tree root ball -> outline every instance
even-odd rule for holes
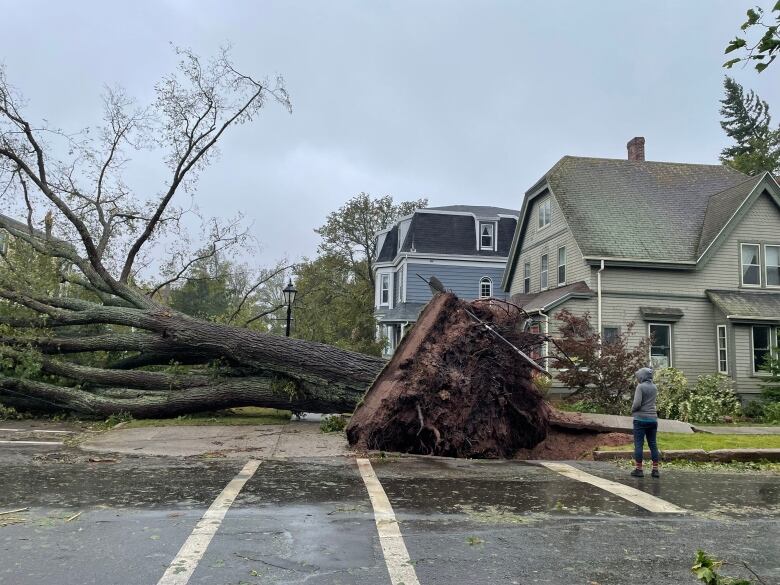
[[[532,369],[518,353],[469,315],[469,311],[498,331],[514,345],[527,353],[541,342],[540,337],[521,332],[523,317],[516,307],[497,300],[483,300],[466,303],[449,292],[435,296],[423,311],[414,327],[404,338],[393,357],[373,384],[356,410],[347,429],[349,444],[361,449],[471,458],[510,458],[520,449],[531,449],[545,439],[548,429],[549,407],[533,383]]]

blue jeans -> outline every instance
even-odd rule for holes
[[[658,462],[660,459],[660,454],[658,450],[656,440],[658,424],[657,421],[650,422],[633,419],[634,450],[634,460],[638,462],[643,462],[643,451],[645,436],[651,453],[652,462]]]

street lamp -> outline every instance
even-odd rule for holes
[[[287,286],[282,290],[287,307],[286,326],[286,331],[285,336],[290,337],[291,317],[292,305],[293,305],[297,291],[290,278]]]

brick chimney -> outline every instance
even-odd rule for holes
[[[632,161],[645,161],[645,137],[634,137],[627,143],[628,159]]]

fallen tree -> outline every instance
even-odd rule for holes
[[[0,298],[6,301],[0,314],[0,402],[34,410],[65,410],[102,416],[123,411],[139,417],[172,415],[232,406],[261,405],[301,411],[342,412],[351,410],[384,364],[383,360],[326,345],[264,334],[258,331],[194,318],[168,308],[159,292],[186,277],[194,263],[214,258],[246,237],[236,222],[213,222],[209,241],[199,244],[187,259],[181,222],[185,212],[172,206],[175,195],[192,187],[197,174],[213,158],[217,144],[230,127],[251,121],[269,101],[291,108],[282,80],[261,81],[236,70],[226,52],[206,63],[188,51],[180,51],[180,70],[156,85],[156,101],[149,108],[139,108],[120,90],[107,90],[104,125],[91,133],[69,133],[29,121],[22,111],[24,102],[0,70],[0,190],[0,228],[5,234],[0,274]],[[130,190],[122,174],[129,159],[125,152],[153,144],[160,148],[171,175],[157,197],[146,198]],[[143,267],[167,253],[171,259],[170,277],[155,285],[141,285]],[[27,251],[50,260],[47,270],[52,272],[56,285],[43,287],[32,278]],[[152,256],[145,250],[157,246]]]
[[[391,360],[373,384],[351,418],[347,431],[349,442],[357,448],[459,457],[495,458],[513,456],[519,449],[532,449],[547,436],[550,409],[533,383],[534,364],[519,355],[518,349],[528,351],[541,342],[540,336],[521,332],[525,317],[517,307],[496,300],[465,302],[448,292],[435,296],[420,315],[414,327],[402,341]]]

